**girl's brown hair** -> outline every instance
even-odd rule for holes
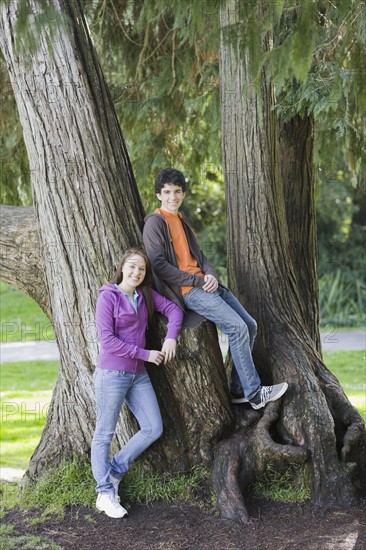
[[[146,254],[143,250],[136,248],[131,248],[126,250],[121,259],[118,265],[114,275],[110,283],[119,285],[122,281],[123,277],[122,269],[125,263],[131,256],[138,255],[144,259],[146,267],[146,272],[145,277],[141,284],[137,287],[142,291],[144,298],[148,311],[148,318],[149,322],[151,321],[154,313],[154,307],[150,290],[151,290],[152,280],[152,271],[151,264]]]

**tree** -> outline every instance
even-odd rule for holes
[[[313,159],[313,118],[311,114],[295,115],[284,122],[275,112],[275,89],[263,66],[259,85],[253,88],[251,52],[241,46],[241,17],[236,3],[229,0],[222,8],[221,80],[222,84],[222,127],[228,221],[228,263],[230,284],[258,321],[259,331],[254,356],[263,380],[268,383],[287,380],[290,386],[279,407],[277,403],[266,407],[263,417],[247,436],[247,428],[242,428],[242,439],[238,434],[223,444],[215,464],[216,482],[222,512],[228,517],[246,520],[246,511],[238,484],[245,488],[256,473],[263,471],[268,460],[280,468],[282,463],[307,461],[312,499],[317,504],[350,504],[356,495],[352,480],[356,470],[365,483],[363,459],[366,439],[363,419],[349,402],[338,382],[327,369],[322,360],[318,327],[318,318]],[[255,12],[260,21],[263,17],[264,4],[258,2]],[[263,51],[270,51],[269,32],[263,40]],[[227,479],[222,488],[224,471]],[[252,419],[247,419],[247,425],[253,425]]]
[[[170,366],[151,370],[165,422],[165,436],[146,454],[145,465],[167,471],[182,471],[201,461],[210,466],[217,451],[212,473],[222,514],[245,522],[248,517],[241,491],[271,462],[280,470],[290,463],[308,465],[314,502],[351,502],[355,491],[338,458],[338,449],[345,469],[362,472],[360,456],[366,438],[363,422],[321,360],[319,340],[316,292],[312,157],[313,117],[307,113],[291,116],[283,123],[274,110],[274,90],[263,66],[259,88],[251,86],[253,54],[244,53],[237,42],[238,18],[235,2],[229,2],[222,7],[221,83],[222,87],[223,146],[227,189],[230,284],[258,319],[260,330],[255,358],[264,383],[286,378],[292,385],[283,402],[269,405],[263,413],[236,406],[237,428],[233,436],[223,441],[234,429],[234,415],[228,399],[226,379],[215,333],[207,322],[199,330],[182,332],[178,362]],[[124,247],[140,243],[143,211],[119,126],[78,2],[59,0],[53,4],[52,25],[38,27],[39,47],[28,57],[14,48],[21,38],[16,21],[22,14],[17,3],[3,9],[1,46],[12,79],[30,161],[37,233],[31,236],[33,245],[40,253],[38,280],[47,290],[42,307],[51,314],[61,355],[61,368],[43,437],[29,465],[28,478],[39,476],[47,466],[76,455],[88,455],[93,423],[91,374],[97,351],[93,316],[97,287],[109,277],[109,273]],[[4,230],[3,278],[31,293],[27,282],[13,267],[23,260],[14,242],[27,239],[24,228],[14,219],[12,234]],[[120,445],[131,428],[131,418],[124,412],[116,436]],[[38,4],[32,2],[27,24],[32,31],[39,17]],[[250,90],[247,102],[243,101],[242,89]],[[330,476],[330,466],[334,467],[335,476]]]
[[[33,479],[42,474],[47,467],[76,456],[88,456],[94,423],[94,400],[91,376],[96,361],[97,347],[94,312],[98,287],[109,278],[125,247],[142,245],[141,230],[144,214],[126,149],[110,96],[78,2],[61,0],[54,2],[48,13],[36,2],[27,3],[26,31],[38,39],[32,52],[21,28],[24,5],[21,1],[2,6],[1,48],[11,77],[29,158],[34,204],[34,208],[2,207],[2,278],[7,282],[21,288],[35,299],[52,320],[61,359],[60,369],[42,438],[30,462],[25,480]],[[233,417],[225,384],[225,375],[216,332],[207,322],[195,331],[187,330],[180,339],[179,363],[151,371],[164,417],[165,435],[146,456],[146,464],[166,472],[186,470],[196,463],[211,463],[214,444],[232,424]],[[117,441],[120,446],[133,428],[132,418],[124,411],[117,432]],[[29,266],[28,253],[33,260]]]
[[[173,163],[188,175],[194,195],[190,193],[185,204],[199,238],[209,253],[214,251],[215,266],[226,266],[225,249],[225,219],[222,160],[219,144],[220,139],[219,46],[219,0],[188,1],[173,0],[168,4],[161,1],[119,0],[112,2],[82,2],[90,30],[107,79],[118,117],[123,129],[143,205],[149,211],[154,205],[150,182],[160,166]],[[353,237],[342,247],[329,248],[331,237],[323,221],[323,210],[332,212],[331,223],[343,234],[349,223],[349,217],[362,200],[364,186],[361,181],[362,161],[365,156],[363,87],[365,70],[362,66],[364,41],[363,22],[364,4],[354,0],[300,4],[298,0],[266,2],[266,21],[261,25],[250,13],[255,4],[254,0],[241,6],[243,33],[255,59],[254,70],[265,62],[276,84],[276,110],[291,118],[291,112],[309,110],[316,116],[314,159],[318,170],[317,197],[319,248],[320,260],[338,256],[340,262],[348,264],[349,257],[343,251],[355,248],[354,257],[360,257]],[[0,121],[3,176],[1,192],[7,204],[29,205],[27,158],[19,152],[21,145],[17,125],[9,122],[14,120],[14,98],[8,92],[9,86],[4,75],[8,71],[3,66],[1,78],[5,81],[2,89],[3,117]],[[274,48],[261,55],[260,41],[264,29],[273,28]],[[342,174],[335,208],[326,207],[331,201],[318,200],[319,192],[328,199],[338,174]],[[318,271],[321,276],[325,268],[333,272],[335,267],[324,261]],[[348,286],[356,288],[355,277],[351,271],[347,275]],[[251,22],[243,27],[243,19]],[[359,299],[354,291],[354,302]],[[16,153],[17,163],[12,161]],[[359,183],[355,182],[357,172]]]

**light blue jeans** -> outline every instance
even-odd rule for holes
[[[250,399],[257,393],[261,386],[261,381],[255,367],[252,357],[252,351],[257,330],[257,324],[231,292],[220,285],[215,292],[207,292],[199,288],[193,288],[182,297],[187,308],[200,314],[216,324],[223,334],[227,335],[234,366],[231,375],[230,391],[238,395],[242,390],[246,398]]]
[[[113,486],[110,479],[110,475],[117,479],[121,479],[128,469],[131,463],[147,448],[162,435],[163,429],[161,416],[156,396],[149,377],[147,373],[132,373],[123,371],[107,370],[97,368],[93,376],[95,385],[97,413],[96,426],[91,448],[91,461],[93,474],[97,483],[96,492],[113,492]],[[110,461],[110,447],[122,405],[124,401],[138,421],[140,429]]]

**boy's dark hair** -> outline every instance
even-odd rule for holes
[[[155,182],[155,193],[160,193],[165,184],[173,184],[177,185],[181,187],[183,192],[187,191],[186,190],[186,183],[185,178],[182,172],[176,169],[172,168],[165,168],[160,170],[156,177]]]

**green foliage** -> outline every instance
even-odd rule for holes
[[[299,112],[309,108],[317,114],[334,110],[346,102],[350,103],[357,97],[365,85],[365,76],[362,69],[362,57],[366,44],[363,31],[365,16],[365,6],[363,2],[352,0],[337,2],[324,1],[320,4],[313,2],[301,2],[293,0],[286,3],[281,13],[273,16],[271,30],[277,29],[279,33],[275,38],[274,47],[266,53],[263,61],[269,74],[273,77],[280,92],[284,90],[289,91],[288,83],[294,78],[301,85],[291,90],[299,103],[295,106],[295,101],[288,104]],[[365,109],[365,98],[359,96],[360,113]],[[279,65],[277,59],[278,54],[284,66],[280,73],[275,72]],[[286,58],[282,53],[287,50],[291,54]],[[356,105],[348,105],[351,110]]]
[[[1,316],[0,339],[1,343],[20,341],[24,342],[45,340],[50,341],[55,341],[54,331],[52,325],[47,317],[35,301],[22,292],[5,283],[0,282],[0,302]]]
[[[153,190],[153,180],[159,168],[173,164],[187,175],[190,189],[184,206],[204,251],[218,269],[222,279],[226,278],[226,250],[224,194],[221,157],[219,67],[219,20],[220,0],[187,1],[175,0],[167,4],[160,0],[119,0],[115,2],[83,2],[93,39],[109,86],[128,147],[145,210],[152,211],[157,205]],[[356,243],[352,237],[353,221],[364,192],[366,171],[361,159],[366,159],[364,138],[365,72],[363,65],[366,43],[365,3],[354,0],[311,2],[277,0],[273,2],[255,1],[238,3],[237,23],[228,32],[240,36],[242,47],[249,49],[252,74],[251,91],[259,90],[259,79],[263,73],[275,84],[277,113],[286,120],[295,113],[314,114],[316,121],[316,164],[321,170],[318,185],[318,205],[320,276],[333,270],[331,264],[325,268],[323,258],[331,256],[347,266],[347,282],[352,277],[348,271],[355,271],[351,256],[359,264],[361,239]],[[0,76],[5,82],[0,149],[1,153],[2,201],[11,204],[29,204],[31,199],[26,155],[19,124],[14,124],[16,108],[8,79],[7,69],[2,62]],[[7,334],[8,341],[19,336]],[[344,246],[333,246],[339,240]]]
[[[1,0],[1,3],[8,7],[9,13],[12,14],[16,11],[14,50],[23,63],[31,63],[32,56],[36,54],[41,45],[42,37],[44,37],[49,51],[52,56],[53,48],[55,42],[58,38],[60,32],[67,32],[70,22],[68,14],[58,9],[48,0],[38,0],[33,3],[20,1],[16,4],[11,0]],[[41,33],[46,29],[48,33]]]
[[[366,198],[361,174],[353,173],[346,161],[341,151],[329,163],[334,146],[334,139],[323,129],[318,135],[318,153],[316,162],[319,167],[318,176],[316,183],[316,204],[318,235],[318,268],[321,315],[322,322],[329,321],[351,326],[362,326],[365,321],[365,289],[366,285],[365,274],[365,229]]]
[[[263,497],[276,502],[293,503],[302,503],[310,499],[310,492],[307,480],[306,468],[302,465],[291,465],[281,472],[272,466],[274,465],[268,464],[266,470],[252,485],[252,491],[256,496]]]
[[[348,158],[353,170],[365,171],[366,147],[364,128],[364,116],[366,105],[366,75],[365,66],[366,44],[365,38],[366,16],[366,4],[357,0],[310,2],[298,0],[268,2],[261,0],[242,2],[238,4],[237,20],[232,29],[226,29],[227,37],[240,38],[242,52],[249,52],[251,79],[251,89],[260,90],[262,75],[273,84],[276,98],[276,112],[286,121],[297,113],[315,116],[316,122],[324,124],[332,138],[334,153],[334,138],[338,138],[338,146],[349,152]]]
[[[32,201],[27,153],[23,139],[22,131],[15,101],[15,96],[11,86],[9,74],[4,60],[0,52],[0,79],[1,83],[0,92],[0,98],[2,109],[2,115],[0,118],[0,203],[12,205],[30,205]]]
[[[222,206],[225,200],[224,193],[224,183],[220,167],[213,165],[205,165],[202,177],[202,185],[196,185],[195,182],[189,183],[188,191],[183,205],[181,210],[186,213],[192,224],[201,248],[204,253],[215,267],[220,277],[221,281],[225,282],[227,277],[226,272],[226,252],[227,248],[226,239],[226,213]]]
[[[339,269],[334,272],[325,274],[319,279],[320,307],[320,318],[322,324],[331,323],[341,326],[365,326],[366,286],[365,281],[347,277],[346,273]]]
[[[145,2],[132,0],[98,10],[86,7],[92,32],[98,35],[98,44],[108,81],[112,83],[112,92],[128,145],[145,209],[149,211],[155,207],[152,185],[157,170],[163,166],[174,165],[187,175],[196,194],[187,200],[188,212],[194,227],[201,226],[196,207],[208,200],[214,204],[215,189],[204,190],[208,165],[214,165],[218,181],[222,180],[220,142],[218,50],[219,42],[218,36],[220,1],[184,2],[176,0],[168,5],[156,0]],[[361,161],[365,147],[362,127],[365,75],[361,60],[365,50],[365,11],[363,3],[350,0],[343,2],[301,2],[296,0],[268,2],[258,1],[237,3],[236,23],[224,30],[229,36],[240,37],[242,48],[249,51],[251,71],[251,92],[259,89],[263,69],[276,88],[276,110],[285,120],[297,113],[314,114],[317,122],[317,164],[321,167],[333,165],[335,143],[343,158],[341,168],[345,174],[349,166],[352,176],[362,168]],[[213,213],[217,208],[202,208],[205,227],[197,229],[199,238],[212,250],[214,263],[225,270],[225,214],[218,233]],[[346,191],[351,200],[339,217],[350,225],[350,210],[354,211],[354,196]],[[324,199],[317,210],[324,208],[327,219],[327,205]],[[344,224],[335,224],[343,236]],[[220,194],[222,213],[224,201],[222,188]],[[331,240],[326,233],[323,240]],[[333,216],[329,221],[334,222],[336,209]],[[327,140],[330,147],[323,147]]]
[[[219,55],[218,10],[206,13],[205,2],[183,2],[176,0],[168,4],[157,0],[146,2],[135,1],[114,5],[104,4],[102,10],[96,10],[92,4],[86,3],[85,8],[92,34],[97,40],[97,48],[102,58],[104,71],[109,82],[117,113],[123,129],[145,209],[149,211],[154,207],[153,180],[159,168],[172,165],[182,170],[189,179],[193,188],[203,197],[206,178],[210,165],[215,165],[215,172],[222,170],[221,162],[220,114],[218,69]],[[222,181],[220,174],[217,181]]]
[[[325,246],[330,242],[346,243],[348,241],[352,227],[353,216],[358,210],[355,204],[355,190],[351,180],[351,176],[347,170],[338,169],[335,163],[327,166],[323,166],[319,158],[320,164],[317,180],[316,178],[316,198],[317,224],[320,246]],[[338,251],[341,252],[341,246]]]

